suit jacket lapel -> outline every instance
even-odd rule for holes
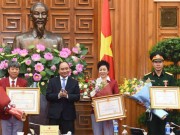
[[[7,76],[6,81],[5,83],[6,87],[10,87],[9,77],[8,78]]]
[[[56,83],[58,88],[59,89],[63,88],[61,86],[61,82],[60,77],[59,75],[56,79]]]
[[[71,79],[72,78],[68,77],[65,89],[68,90],[68,89],[71,85]]]
[[[20,82],[19,78],[17,78],[16,87],[21,86],[21,82]]]

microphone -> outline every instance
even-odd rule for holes
[[[180,128],[180,126],[172,122],[170,122],[170,125],[172,125],[176,127]]]

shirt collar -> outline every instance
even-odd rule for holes
[[[9,79],[10,84],[11,84],[13,80],[15,84],[16,84],[17,80],[17,78],[14,79],[14,81],[10,76]]]
[[[157,76],[156,72],[154,70],[152,74],[154,77],[156,75]],[[162,71],[160,76],[163,76],[165,73],[164,69],[163,71]]]
[[[32,32],[33,37],[36,38],[37,38],[37,33],[35,29],[33,29]],[[43,38],[46,39],[47,35],[47,31],[45,29],[44,32]]]
[[[60,80],[64,79],[67,80],[68,78],[68,76],[64,78],[61,76],[60,75]]]
[[[98,78],[97,79],[98,82],[102,82],[102,78],[100,77]],[[107,76],[106,80],[110,82],[111,80],[109,76]]]

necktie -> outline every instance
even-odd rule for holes
[[[65,89],[65,83],[66,79],[64,77],[62,80],[62,89],[66,90]]]
[[[10,86],[15,87],[15,81],[12,81],[12,85]]]

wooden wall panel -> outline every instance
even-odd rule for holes
[[[116,79],[119,83],[123,83],[124,78],[134,78],[132,77],[142,78],[144,74],[148,72],[151,68],[148,51],[150,50],[149,43],[151,47],[155,43],[154,20],[154,2],[151,0],[133,0],[135,1],[129,0],[124,1],[122,0],[114,0],[115,5],[115,9],[111,12],[112,18],[112,26],[113,48],[115,65]]]
[[[3,25],[0,25],[0,43],[12,44],[13,39],[16,34],[27,31],[32,28],[32,24],[29,18],[29,9],[35,2],[40,1],[48,5],[49,9],[49,19],[46,28],[54,33],[61,34],[70,48],[77,43],[83,43],[87,47],[89,51],[86,57],[88,65],[86,72],[88,74],[93,78],[97,78],[97,72],[96,65],[99,58],[101,23],[101,10],[102,0],[32,0],[1,0],[0,5],[0,21]],[[165,31],[158,30],[158,11],[165,3],[156,2],[153,0],[109,0],[111,18],[112,38],[113,51],[115,67],[115,79],[121,84],[125,78],[142,78],[144,74],[151,71],[151,62],[149,59],[149,51],[160,39],[164,38],[162,33]],[[126,100],[127,110],[133,109],[127,112],[128,117],[124,120],[119,123],[127,124],[131,126],[138,126],[135,119],[143,110],[137,108],[134,102]],[[85,129],[80,128],[83,124],[75,126],[80,131]],[[165,33],[165,38],[173,35]],[[179,36],[179,26],[178,28],[176,36]],[[166,2],[167,5],[173,5],[176,3],[170,4]],[[83,117],[78,117],[80,118],[87,119]]]

